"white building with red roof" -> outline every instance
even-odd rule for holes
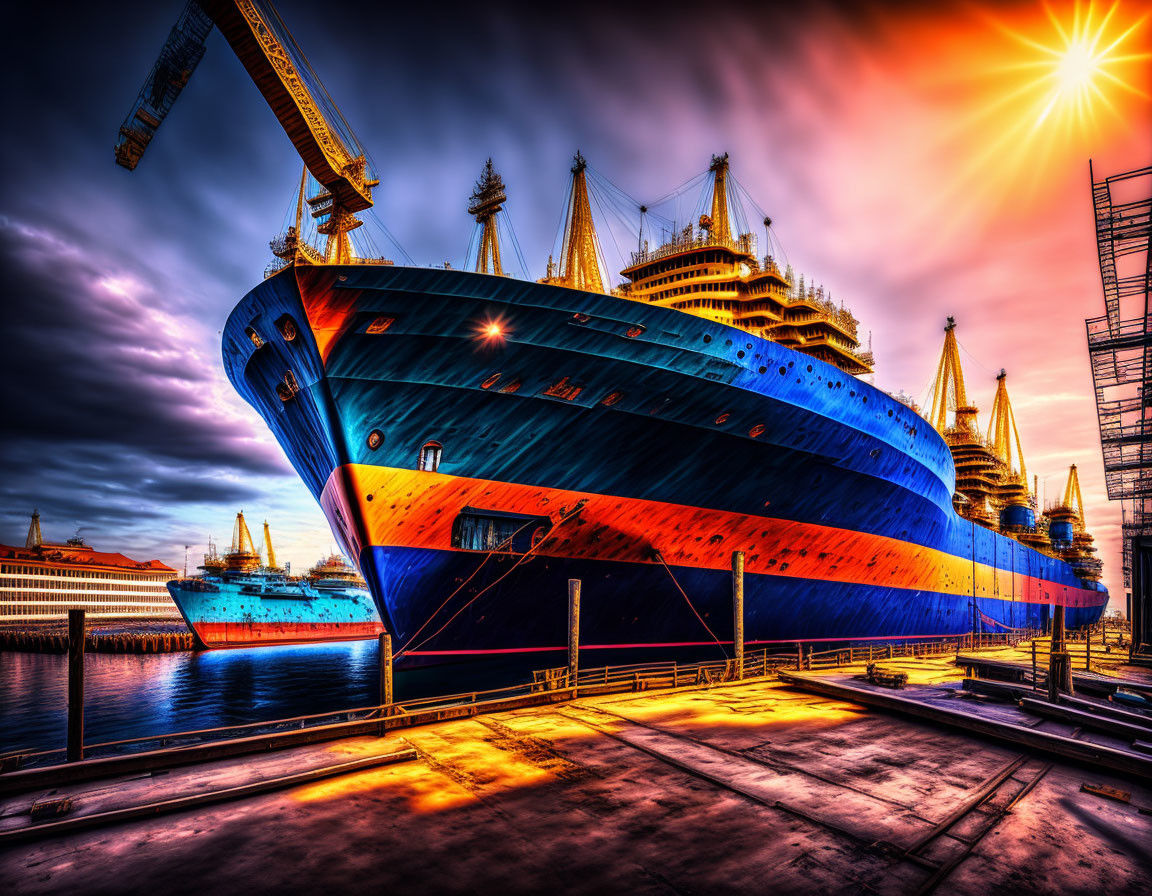
[[[0,545],[0,623],[26,621],[48,620],[65,616],[69,609],[85,609],[89,618],[133,618],[179,617],[179,613],[166,588],[166,583],[177,576],[177,571],[157,560],[135,561],[122,554],[96,551],[79,537],[72,538],[62,545],[43,542],[38,512],[34,510],[25,547]]]

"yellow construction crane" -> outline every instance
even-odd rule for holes
[[[269,522],[266,519],[263,524],[263,531],[265,551],[266,566],[270,569],[279,569],[270,536]]]
[[[204,52],[204,45],[213,25],[217,26],[278,118],[309,170],[322,187],[320,194],[307,201],[319,222],[318,231],[328,237],[322,260],[342,264],[354,259],[348,234],[361,224],[355,213],[373,206],[372,189],[380,183],[369,168],[366,155],[272,5],[258,0],[201,0],[187,4],[120,131],[115,153],[118,164],[133,170]]]
[[[993,452],[1005,465],[1007,473],[1018,472],[1019,478],[1026,483],[1027,474],[1021,446],[1021,442],[1006,386],[1006,371],[1002,369],[997,378],[998,385],[991,411],[987,440]]]
[[[570,196],[565,224],[560,269],[556,274],[550,257],[548,274],[541,282],[592,292],[605,293],[604,280],[600,267],[601,254],[590,207],[586,176],[587,162],[578,150],[573,160]]]
[[[481,229],[480,241],[474,269],[477,273],[488,273],[503,275],[496,216],[502,209],[507,198],[503,181],[494,168],[492,159],[488,158],[480,177],[475,186],[469,202],[468,213],[474,216]]]

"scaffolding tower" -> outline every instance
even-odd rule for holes
[[[1152,273],[1152,166],[1096,180],[1090,163],[1098,251],[1106,314],[1086,321],[1088,343],[1098,416],[1108,499],[1122,502],[1122,531],[1124,547],[1124,588],[1132,588],[1132,546],[1136,538],[1152,535],[1152,331],[1149,303]]]

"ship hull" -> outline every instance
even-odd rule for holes
[[[1094,622],[1108,600],[1100,584],[1079,580],[1067,563],[959,518],[951,507],[955,475],[947,445],[921,417],[878,390],[812,358],[712,321],[623,299],[461,272],[352,266],[288,269],[255,289],[234,311],[225,330],[224,362],[235,387],[263,415],[364,575],[402,658],[558,650],[565,644],[567,578],[583,581],[581,641],[588,649],[690,647],[732,640],[730,565],[733,551],[745,552],[746,642],[894,640],[1043,626],[1055,607],[1065,607],[1070,626]],[[425,448],[433,443],[441,454],[437,470],[419,469]]]
[[[374,603],[367,593],[321,593],[309,600],[300,597],[280,598],[273,595],[245,593],[240,586],[224,583],[206,584],[198,580],[178,580],[168,583],[169,590],[186,623],[193,632],[199,649],[366,639],[377,637],[384,629]]]

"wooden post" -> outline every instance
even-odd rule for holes
[[[1074,694],[1072,673],[1071,656],[1067,651],[1065,613],[1065,608],[1061,605],[1054,605],[1052,617],[1052,630],[1049,666],[1048,697],[1051,702],[1056,702],[1061,692]]]
[[[1091,671],[1091,642],[1092,634],[1091,629],[1088,629],[1086,636],[1086,659],[1085,668],[1087,671]]]
[[[70,609],[68,615],[69,622],[68,701],[67,746],[67,762],[83,760],[84,670],[85,638],[86,634],[85,617],[85,609]]]
[[[391,638],[389,633],[381,633],[378,638],[379,648],[378,652],[379,672],[379,697],[381,706],[390,707],[393,703],[393,660]]]
[[[803,652],[803,645],[798,642],[797,649],[797,671],[803,671],[804,667]]]
[[[1037,665],[1036,640],[1034,637],[1031,643],[1032,680],[1033,690],[1036,690],[1038,686],[1037,681]]]
[[[569,685],[572,689],[572,697],[576,698],[576,689],[578,673],[579,631],[580,609],[581,579],[568,579],[568,628],[568,667]]]
[[[744,671],[744,577],[745,555],[743,551],[733,551],[732,556],[732,582],[735,680],[742,680]]]

